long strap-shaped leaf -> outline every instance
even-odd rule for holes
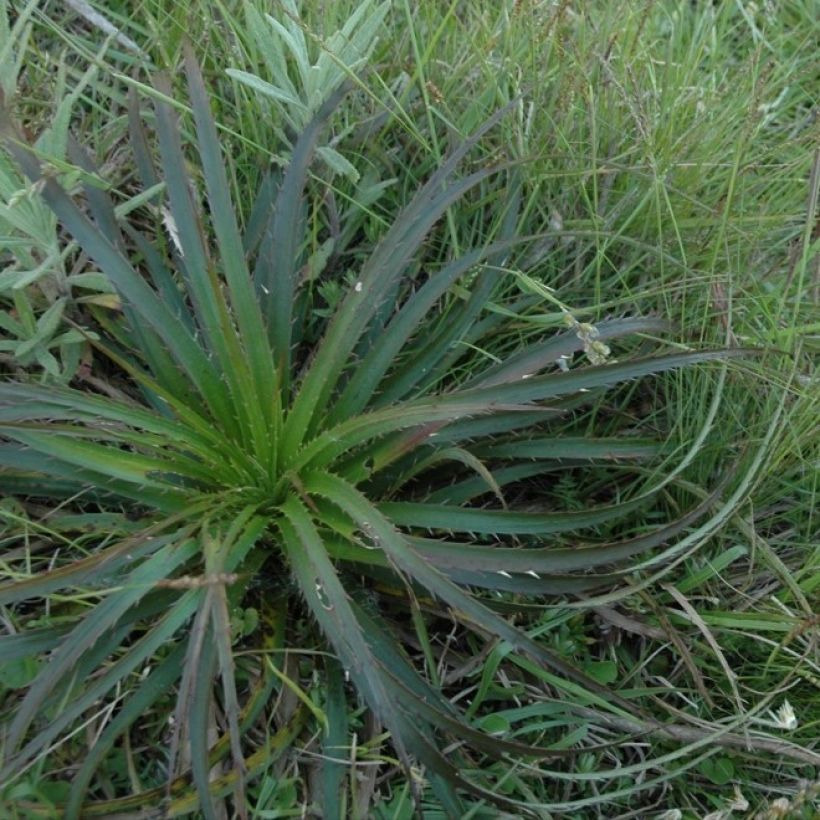
[[[421,441],[438,435],[444,424],[440,423],[451,401],[453,408],[469,406],[470,399],[479,399],[474,412],[463,412],[462,416],[490,415],[507,410],[519,411],[528,407],[525,403],[570,396],[585,391],[590,391],[640,377],[702,362],[749,355],[755,351],[732,349],[719,351],[705,351],[657,356],[530,378],[524,373],[517,382],[454,391],[437,396],[433,401],[438,419],[431,416],[419,429],[403,433],[380,446],[377,450],[366,454],[364,458],[374,463],[374,469],[379,469],[417,446]],[[307,463],[307,454],[314,459],[317,448],[338,456],[336,441],[325,443],[329,434],[324,433],[304,448],[299,455],[299,463]],[[415,411],[431,399],[419,399],[392,406],[395,412],[403,414],[408,420],[414,417]],[[505,429],[512,420],[511,430],[517,425],[508,413],[502,421]],[[483,433],[493,432],[494,423],[492,417],[484,424],[488,429]],[[532,416],[523,415],[527,426],[532,422]],[[360,422],[357,418],[350,422],[351,427],[358,427]],[[322,458],[315,463],[325,465],[330,461]],[[459,439],[446,436],[442,440],[452,441]],[[477,430],[469,432],[467,437],[477,434]],[[375,419],[381,410],[372,414]],[[413,425],[404,424],[405,429]],[[560,413],[560,407],[553,408]]]
[[[571,532],[605,523],[624,516],[646,504],[646,496],[623,503],[571,512],[540,513],[464,508],[443,504],[436,505],[420,502],[385,502],[378,505],[378,509],[396,525],[409,527],[481,534],[514,535],[542,535]]]
[[[304,478],[304,486],[307,492],[326,498],[344,510],[362,529],[372,532],[385,552],[396,567],[423,585],[434,595],[454,608],[469,626],[494,633],[547,669],[580,686],[588,699],[611,711],[617,705],[620,711],[634,712],[635,706],[556,656],[452,582],[412,549],[403,535],[356,489],[332,474],[321,475],[313,474]]]
[[[389,323],[380,337],[379,341],[361,361],[338,401],[334,403],[328,414],[328,421],[333,422],[343,420],[361,411],[367,404],[384,375],[395,362],[397,356],[407,341],[437,302],[457,280],[494,253],[510,248],[522,240],[510,240],[506,242],[499,242],[468,253],[450,263],[434,275],[416,292],[409,297],[406,303]]]
[[[288,397],[291,366],[292,331],[301,239],[303,232],[300,228],[302,206],[309,167],[321,131],[349,89],[345,84],[329,96],[297,140],[276,197],[274,209],[262,240],[254,276],[265,318],[285,401]]]
[[[91,681],[82,689],[79,695],[61,708],[60,712],[27,743],[9,762],[7,766],[0,774],[5,779],[13,772],[18,771],[39,754],[121,681],[138,669],[160,649],[167,644],[191,617],[196,607],[196,597],[199,591],[190,591],[178,600],[157,625],[150,629],[129,647],[129,652],[123,654],[115,661],[105,667],[103,673],[92,677]],[[50,662],[41,675],[50,672],[56,676],[57,672],[51,669]],[[116,643],[120,644],[124,636],[120,634]],[[93,627],[86,626],[87,631],[95,631]],[[57,678],[56,683],[65,682]]]
[[[58,435],[45,431],[40,433],[20,430],[7,425],[7,432],[17,440],[64,463],[96,471],[103,485],[110,480],[127,483],[152,492],[152,497],[163,492],[167,494],[166,502],[160,507],[170,512],[185,505],[189,500],[185,493],[176,492],[170,483],[156,480],[153,476],[174,474],[184,475],[181,464],[122,450],[92,442],[79,440],[76,436]]]
[[[183,257],[182,263],[187,290],[193,303],[199,326],[202,330],[206,349],[215,357],[220,376],[223,381],[222,391],[227,394],[229,409],[219,420],[223,426],[236,429],[241,438],[261,454],[263,463],[268,461],[272,443],[269,430],[264,423],[259,404],[262,397],[256,396],[246,353],[242,348],[217,272],[209,256],[199,212],[193,200],[182,147],[177,114],[169,105],[157,99],[155,106],[162,166],[172,213]],[[167,75],[159,75],[155,80],[155,87],[167,96],[171,95],[170,80]]]
[[[6,383],[0,385],[0,423],[20,421],[82,421],[101,428],[100,422],[126,427],[142,432],[160,435],[204,459],[211,458],[217,451],[223,459],[233,448],[224,447],[224,438],[201,418],[192,413],[185,415],[185,424],[141,406],[109,397],[102,397],[83,391],[58,386]]]
[[[289,415],[285,433],[287,453],[292,453],[310,429],[315,428],[329,402],[332,393],[349,362],[358,341],[366,329],[377,307],[381,305],[393,283],[404,271],[406,266],[426,235],[444,211],[465,192],[492,173],[494,169],[483,169],[446,189],[404,234],[391,238],[392,228],[382,243],[390,240],[392,251],[383,258],[377,249],[364,266],[359,281],[348,293],[333,318],[302,383]],[[401,215],[397,221],[401,227]]]
[[[419,349],[410,353],[414,365],[399,370],[384,386],[378,401],[378,406],[401,399],[417,386],[434,385],[444,376],[451,372],[454,364],[467,350],[457,344],[485,310],[493,293],[498,288],[499,272],[508,257],[508,248],[500,247],[488,256],[487,265],[475,279],[469,296],[464,300],[459,299],[453,300],[445,314],[446,320],[440,323],[432,338],[421,338]],[[514,171],[508,184],[509,191],[499,230],[500,240],[510,240],[515,236],[521,200],[521,183]]]
[[[246,817],[245,796],[245,784],[247,772],[242,754],[239,720],[240,710],[236,682],[236,669],[231,643],[231,627],[227,593],[225,583],[217,583],[209,586],[207,597],[211,612],[214,639],[223,694],[223,707],[228,726],[231,750],[238,776],[234,794],[234,802],[238,817]],[[212,538],[206,530],[204,534],[206,572],[211,576],[224,573],[233,563],[225,559],[237,556],[235,549],[232,556],[226,554],[226,544]],[[255,542],[255,538],[246,542],[248,548]],[[252,514],[252,510],[247,510],[245,514]]]
[[[155,247],[130,225],[126,224],[123,228],[133,240],[144,257],[155,286],[172,311],[193,335],[195,331],[194,318],[170,272]],[[131,88],[128,99],[128,116],[130,144],[141,181],[145,191],[154,187],[160,182],[153,162],[136,91]],[[171,243],[170,250],[173,257],[180,258],[175,245]],[[155,221],[158,227],[159,218]]]
[[[383,299],[389,293],[428,232],[449,206],[498,169],[483,169],[447,187],[441,188],[463,157],[477,142],[479,138],[509,110],[509,105],[494,115],[450,156],[398,217],[365,264],[356,285],[346,296],[334,317],[316,356],[303,381],[286,424],[287,457],[291,457],[312,424],[314,418],[321,415],[352,353],[374,314],[381,308]]]
[[[304,505],[292,497],[281,507],[286,519],[279,523],[291,565],[314,615],[370,706],[391,732],[393,742],[405,767],[410,765],[409,750],[446,784],[472,792],[478,796],[498,802],[495,796],[471,783],[441,754],[425,735],[418,723],[418,715],[414,715],[395,698],[396,692],[386,689],[387,672],[382,661],[374,655],[315,528]],[[457,798],[446,787],[444,796],[456,812]],[[501,802],[509,809],[516,804],[501,798]]]
[[[554,406],[531,409],[533,405],[505,406],[488,403],[481,412],[463,416],[450,423],[432,421],[417,429],[399,431],[358,451],[336,468],[339,474],[360,475],[364,466],[366,475],[373,475],[393,464],[400,474],[402,465],[398,460],[404,457],[415,458],[421,444],[430,450],[445,448],[459,442],[469,442],[487,436],[545,424],[565,413],[564,401]],[[394,406],[398,410],[406,405],[399,404]],[[377,486],[384,487],[383,478]],[[588,397],[583,396],[585,403]]]
[[[79,558],[66,565],[42,572],[30,578],[0,584],[0,604],[7,604],[35,597],[43,597],[55,590],[80,582],[97,585],[118,574],[123,567],[153,552],[173,541],[188,538],[193,528],[186,528],[172,535],[163,534],[164,529],[175,523],[173,517],[137,535],[100,550],[84,558]],[[192,508],[191,513],[196,514],[197,508]]]
[[[145,323],[154,329],[218,417],[229,415],[224,401],[225,393],[211,364],[193,337],[183,329],[169,309],[114,245],[95,227],[54,179],[43,174],[39,162],[11,127],[4,110],[0,107],[0,136],[29,179],[41,185],[41,195],[79,245],[104,271],[123,298],[131,304]]]
[[[209,484],[213,482],[214,474],[213,469],[221,464],[213,452],[206,455],[206,461],[201,455],[192,453],[183,441],[178,443],[165,435],[119,428],[107,428],[99,424],[78,425],[69,423],[35,421],[25,422],[4,422],[3,427],[9,437],[21,440],[24,434],[29,442],[32,436],[39,438],[47,450],[49,440],[67,440],[69,452],[76,452],[74,445],[86,446],[114,450],[133,465],[142,464],[157,477],[163,472],[199,479]],[[78,466],[92,466],[91,459],[86,463],[81,459],[76,461]],[[114,470],[119,469],[116,460],[111,460]],[[149,461],[157,465],[151,468]]]
[[[337,659],[329,657],[325,659],[324,676],[327,692],[324,710],[327,718],[327,731],[322,743],[323,760],[320,773],[321,793],[321,803],[327,817],[345,817],[343,792],[349,763],[349,731],[348,708],[344,683],[343,671]]]
[[[588,575],[546,574],[536,578],[530,573],[513,575],[505,570],[488,571],[470,569],[469,559],[462,565],[456,564],[439,566],[435,552],[429,545],[434,540],[412,538],[407,541],[422,555],[452,581],[462,586],[512,592],[519,595],[534,596],[552,595],[557,596],[578,595],[599,587],[611,588],[623,580],[623,573],[603,572]],[[329,555],[338,561],[344,562],[352,572],[372,579],[375,583],[392,587],[401,587],[401,579],[380,550],[333,536],[326,536],[325,541]],[[537,605],[520,601],[504,601],[504,609],[517,610],[537,609]],[[491,602],[492,607],[498,611],[498,602]],[[419,585],[419,593],[424,595],[424,590]]]
[[[512,403],[541,401],[581,391],[610,386],[622,382],[703,362],[750,356],[757,351],[747,349],[725,349],[671,354],[584,368],[568,372],[528,378],[522,377],[516,382],[461,390],[441,397],[440,402],[446,406],[451,400],[454,404],[473,397],[483,399],[489,402]]]
[[[267,740],[255,752],[245,759],[245,767],[250,774],[257,775],[269,770],[273,763],[292,748],[293,744],[302,731],[306,722],[307,710],[299,707],[289,721]],[[83,804],[83,818],[91,817],[110,818],[136,814],[145,814],[145,807],[154,807],[165,798],[166,787],[155,787],[126,797]],[[180,777],[171,784],[172,799],[164,810],[167,817],[191,816],[200,810],[198,793],[190,789],[189,777]],[[214,798],[231,792],[239,778],[236,770],[230,770],[220,778],[209,783],[209,792]],[[218,760],[212,759],[211,764],[215,765]]]
[[[63,817],[67,820],[78,820],[83,804],[88,794],[88,788],[95,771],[119,737],[146,714],[156,701],[165,696],[179,678],[182,672],[186,644],[180,643],[173,648],[169,654],[154,667],[149,675],[121,707],[91,748],[87,752],[79,769],[74,776],[69,797],[63,808]]]
[[[463,568],[475,572],[504,573],[508,576],[519,576],[579,572],[607,565],[611,566],[655,547],[671,539],[707,513],[726,484],[722,481],[720,486],[703,502],[675,521],[644,535],[622,541],[593,545],[581,545],[570,548],[515,548],[488,546],[477,544],[460,544],[431,539],[409,539],[412,546],[431,563],[443,570]]]
[[[60,715],[19,753],[12,765],[22,765],[75,720],[96,701],[167,642],[199,607],[200,613],[210,605],[208,599],[213,593],[213,584],[207,590],[197,589],[187,591],[176,601],[157,626],[147,632],[120,658],[112,664],[61,711]],[[117,623],[117,619],[135,604],[134,594],[145,595],[157,580],[164,580],[180,563],[192,555],[194,542],[181,543],[177,540],[133,571],[125,581],[120,595],[108,599],[74,629],[35,682],[36,687],[43,677],[49,677],[51,686],[58,684],[60,664],[74,657],[82,658],[82,650],[93,644],[96,636]],[[219,545],[221,566],[225,572],[233,572],[256,542],[266,524],[266,519],[254,515],[253,509],[248,508],[237,516],[234,523]]]
[[[339,654],[340,659],[376,714],[393,733],[399,755],[405,765],[409,766],[410,760],[403,742],[402,721],[394,709],[394,702],[385,688],[379,672],[379,661],[373,656],[339,579],[307,509],[297,498],[290,497],[281,508],[284,519],[278,523],[283,537],[282,545],[304,596],[323,632]]]
[[[488,437],[525,429],[541,430],[552,421],[560,418],[575,406],[589,403],[589,396],[595,396],[592,392],[587,395],[550,403],[547,407],[530,407],[524,412],[505,412],[501,411],[486,415],[462,420],[449,425],[437,432],[438,444],[443,446],[484,439]]]
[[[556,363],[559,358],[571,355],[583,349],[583,342],[575,332],[563,332],[547,340],[528,345],[522,350],[500,363],[492,366],[465,385],[465,389],[474,386],[489,387],[498,384],[514,382],[524,377],[529,377],[547,367]],[[600,340],[610,340],[637,333],[660,333],[669,329],[669,322],[655,317],[634,317],[630,318],[604,320],[595,325]]]
[[[127,610],[142,599],[152,588],[157,579],[166,577],[196,553],[196,543],[191,540],[181,543],[172,543],[160,549],[131,572],[124,581],[124,586],[117,594],[106,599],[94,609],[94,619],[86,619],[68,635],[62,645],[54,652],[46,665],[29,688],[9,727],[7,737],[9,750],[16,749],[31,722],[53,690],[71,671],[87,649],[93,646],[100,636],[110,629]]]
[[[6,664],[28,657],[32,658],[50,652],[58,644],[70,629],[70,625],[53,626],[37,629],[30,629],[23,632],[0,636],[0,656]]]
[[[98,500],[128,499],[155,509],[170,512],[186,505],[186,500],[179,495],[170,484],[159,484],[155,482],[136,482],[117,478],[105,472],[49,455],[46,447],[42,451],[19,445],[0,445],[0,467],[9,468],[10,476],[4,476],[5,470],[0,471],[0,482],[8,488],[27,487],[32,474],[40,474],[40,479],[30,489],[30,495],[41,495],[44,491],[53,489],[59,491],[64,487],[71,489],[70,495],[85,494],[91,499]]]
[[[392,685],[401,687],[401,695],[408,708],[418,710],[423,718],[453,734],[468,741],[477,748],[495,757],[507,754],[544,758],[568,758],[576,755],[577,751],[565,750],[549,750],[523,743],[501,739],[472,728],[465,721],[463,714],[437,690],[428,684],[416,671],[400,650],[400,645],[392,639],[378,619],[368,614],[366,604],[354,602],[353,608],[365,631],[367,642],[373,646],[373,651],[384,661],[384,667]]]
[[[614,438],[602,439],[560,436],[525,439],[516,439],[503,443],[474,448],[473,451],[478,457],[487,459],[500,458],[556,459],[604,461],[617,460],[639,460],[651,458],[658,455],[662,449],[662,445],[652,440],[628,438]]]
[[[128,331],[135,340],[135,346],[150,364],[153,372],[170,384],[179,383],[181,374],[170,355],[149,325],[143,323],[134,307],[128,301],[123,301],[122,309],[127,321]],[[127,258],[127,251],[116,216],[113,203],[105,190],[99,186],[84,182],[83,189],[92,216],[101,233],[111,241],[123,257]],[[96,173],[97,169],[84,147],[72,137],[68,137],[68,155],[72,162],[91,174]],[[136,230],[133,234],[139,235]]]
[[[185,45],[185,63],[192,106],[197,129],[199,151],[208,195],[210,214],[220,253],[221,268],[226,280],[237,328],[248,364],[253,385],[253,394],[245,397],[257,429],[255,438],[260,460],[275,460],[274,448],[278,438],[277,426],[280,418],[280,395],[274,363],[269,346],[264,344],[265,328],[261,310],[251,280],[231,198],[216,129],[211,113],[201,72],[190,47]]]
[[[217,655],[213,642],[209,640],[204,643],[202,657],[194,672],[194,685],[189,712],[186,718],[188,733],[193,781],[199,796],[200,808],[204,820],[216,820],[220,815],[210,792],[211,775],[210,732],[213,722],[213,679],[217,664]],[[173,782],[168,784],[173,788]],[[212,638],[212,631],[208,637]]]
[[[448,487],[444,486],[428,495],[424,500],[431,503],[449,503],[455,505],[463,505],[487,493],[486,483],[474,476],[454,483]],[[493,476],[498,486],[502,488],[510,484],[530,477],[544,475],[556,471],[561,471],[565,469],[561,464],[551,461],[536,460],[507,467],[493,468]]]

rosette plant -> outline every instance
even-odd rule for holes
[[[550,426],[558,415],[609,385],[720,357],[723,352],[683,352],[559,369],[554,363],[591,343],[577,327],[530,342],[484,368],[456,377],[458,362],[504,326],[510,311],[487,309],[503,278],[499,272],[518,239],[513,164],[457,174],[461,162],[503,110],[456,148],[416,192],[366,256],[358,247],[353,275],[327,317],[315,310],[304,276],[306,193],[314,147],[343,92],[334,93],[295,142],[289,165],[277,180],[264,182],[243,237],[231,199],[226,167],[200,68],[188,50],[185,65],[204,195],[198,196],[168,77],[156,78],[157,164],[136,101],[131,101],[130,130],[136,166],[163,222],[151,234],[134,216],[122,221],[77,145],[70,156],[87,181],[82,202],[67,192],[3,115],[5,145],[82,251],[109,278],[121,300],[121,316],[101,318],[92,340],[106,376],[81,389],[7,381],[0,386],[2,485],[7,492],[73,511],[78,530],[49,565],[19,547],[6,554],[0,603],[18,613],[19,632],[0,637],[2,657],[40,659],[25,690],[5,700],[1,783],[60,754],[61,743],[103,708],[109,709],[84,760],[62,764],[71,785],[59,816],[112,816],[162,805],[168,817],[191,811],[212,819],[226,799],[244,816],[247,783],[298,736],[312,710],[299,708],[270,732],[271,709],[284,687],[299,688],[281,665],[282,637],[264,612],[273,597],[294,617],[307,615],[326,642],[326,677],[336,699],[356,693],[386,731],[415,788],[421,774],[449,815],[462,816],[464,794],[477,795],[520,815],[528,810],[469,775],[476,756],[545,758],[570,754],[487,734],[451,700],[435,668],[404,649],[394,621],[401,611],[421,636],[446,617],[485,641],[499,640],[549,673],[556,691],[587,706],[625,711],[639,708],[586,675],[510,619],[533,596],[573,596],[617,583],[630,569],[630,559],[669,541],[707,511],[704,502],[678,520],[621,541],[602,543],[595,530],[652,503],[650,492],[566,512],[509,490],[564,463],[652,457],[658,447],[644,440],[559,437]],[[439,218],[467,192],[498,173],[509,175],[509,195],[496,237],[434,269],[413,265]],[[141,732],[143,717],[173,696],[173,715],[153,736],[167,739],[167,748],[142,750],[164,766],[168,787],[112,796],[96,779],[100,763]],[[638,317],[600,321],[595,342],[664,329],[659,319]],[[69,588],[79,592],[81,605],[56,607],[57,625],[37,629],[42,602]],[[344,709],[318,711],[336,748],[345,745]],[[245,635],[235,616],[244,604],[263,611],[262,623]],[[323,816],[339,816],[338,780],[330,779]]]

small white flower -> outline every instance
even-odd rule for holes
[[[729,809],[736,811],[747,811],[749,807],[749,803],[742,793],[738,785],[734,784],[734,791],[735,795],[733,800],[729,805]]]
[[[792,707],[787,700],[785,700],[777,711],[770,710],[767,717],[751,718],[751,721],[757,724],[781,730],[792,730],[796,729],[799,723]]]
[[[774,817],[786,817],[788,812],[792,809],[792,805],[788,799],[784,797],[780,797],[769,804],[769,816]]]
[[[702,820],[731,820],[734,811],[746,811],[749,807],[749,803],[745,798],[737,785],[734,785],[734,798],[725,808],[711,812],[703,817]]]
[[[780,728],[787,730],[791,730],[796,729],[798,725],[798,721],[793,709],[787,700],[784,701],[780,708],[776,712],[770,712],[773,722]]]

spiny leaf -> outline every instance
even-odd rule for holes
[[[181,598],[159,623],[148,632],[124,654],[106,668],[104,674],[98,676],[69,703],[18,752],[10,756],[0,775],[4,780],[18,772],[95,703],[148,658],[169,641],[191,616],[196,606],[196,592],[189,592]],[[44,700],[59,685],[68,681],[75,665],[97,638],[115,625],[118,617],[134,599],[115,596],[102,604],[94,611],[93,623],[82,622],[64,641],[32,684],[9,727],[9,749],[15,749],[27,725],[43,707]],[[104,605],[113,602],[117,611],[108,618],[110,608]],[[115,638],[118,645],[125,636],[119,633]]]
[[[454,584],[414,551],[405,539],[384,516],[355,489],[335,476],[329,474],[313,475],[305,480],[306,491],[325,497],[342,508],[362,527],[371,530],[389,558],[399,570],[418,581],[432,593],[455,609],[468,626],[488,630],[509,642],[549,670],[580,686],[578,694],[583,693],[590,701],[607,710],[613,709],[616,703],[620,711],[635,711],[635,706],[589,678],[565,661],[557,657]]]
[[[695,364],[741,357],[747,357],[759,351],[744,349],[727,349],[668,354],[664,356],[654,356],[614,363],[583,368],[567,372],[527,378],[522,377],[516,382],[470,388],[449,394],[441,399],[443,404],[473,398],[502,403],[513,403],[544,400],[580,391],[610,386],[622,382]]]
[[[123,567],[175,542],[186,539],[194,531],[192,527],[184,527],[177,532],[162,534],[165,529],[170,529],[176,520],[172,517],[153,528],[147,528],[134,537],[98,551],[86,557],[22,580],[0,583],[0,604],[6,604],[48,594],[53,591],[78,582],[101,584],[113,580]],[[203,507],[191,512],[203,511]]]
[[[202,76],[190,46],[185,46],[185,64],[207,191],[212,223],[220,252],[221,269],[226,279],[236,324],[241,338],[244,355],[248,359],[253,392],[245,397],[255,430],[254,445],[264,464],[276,458],[271,450],[277,438],[276,434],[270,436],[267,432],[279,414],[277,377],[270,349],[259,343],[266,331],[258,301],[254,292],[233,207],[215,125],[212,117]]]
[[[510,458],[590,460],[644,459],[658,455],[662,447],[656,442],[625,437],[621,438],[599,439],[554,436],[548,438],[516,439],[509,442],[475,448],[475,454],[483,458]]]
[[[301,589],[315,617],[339,655],[341,661],[366,697],[370,706],[394,733],[398,752],[405,764],[409,766],[409,758],[404,747],[400,719],[394,714],[392,698],[382,683],[378,663],[366,644],[362,630],[351,609],[345,592],[333,567],[328,558],[320,538],[304,505],[291,496],[281,508],[286,520],[279,523],[290,563],[299,581]]]
[[[263,314],[266,318],[275,363],[282,380],[281,387],[284,398],[289,397],[289,381],[291,369],[291,347],[294,300],[299,263],[301,208],[309,166],[321,131],[349,89],[343,85],[323,103],[310,123],[297,140],[288,166],[278,191],[273,211],[264,234],[254,275],[255,284],[259,291]]]
[[[445,504],[433,504],[418,502],[384,502],[378,505],[379,510],[395,524],[400,526],[482,534],[543,535],[573,531],[590,527],[621,517],[645,505],[647,498],[638,498],[630,501],[608,506],[572,512],[556,512],[544,513],[462,508]]]
[[[346,297],[329,326],[324,339],[311,366],[302,383],[285,431],[287,442],[293,444],[286,452],[286,458],[291,458],[296,445],[301,442],[317,413],[323,411],[349,357],[373,316],[430,229],[446,208],[497,169],[483,169],[443,189],[442,185],[481,136],[509,111],[509,106],[493,116],[467,140],[453,152],[399,216],[367,261],[359,276],[359,281]]]
[[[224,406],[221,401],[222,393],[217,384],[216,377],[207,359],[193,337],[181,330],[170,311],[114,245],[78,208],[55,180],[44,175],[33,154],[9,125],[4,109],[0,108],[0,134],[9,149],[32,182],[41,184],[43,198],[79,244],[110,278],[117,290],[147,324],[154,329],[206,399],[224,412]]]

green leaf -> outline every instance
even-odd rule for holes
[[[563,660],[554,655],[524,633],[510,624],[468,593],[460,589],[418,555],[387,519],[355,489],[338,478],[328,474],[314,475],[304,481],[307,491],[327,498],[347,512],[363,530],[370,531],[397,568],[412,577],[456,611],[467,626],[489,630],[529,656],[548,671],[557,673],[574,684],[576,693],[608,711],[612,710],[634,712],[635,706],[597,683]],[[572,684],[558,683],[564,687]]]
[[[267,321],[269,334],[277,369],[281,376],[281,388],[283,396],[289,396],[288,380],[291,370],[291,345],[294,316],[293,312],[300,258],[302,207],[309,166],[321,131],[348,90],[343,86],[324,103],[299,137],[294,147],[291,159],[278,191],[268,226],[263,236],[256,268],[254,272],[254,281],[259,292],[262,311]]]
[[[306,106],[296,97],[291,93],[267,82],[252,74],[241,70],[228,68],[226,72],[227,75],[249,87],[265,96],[298,108],[302,110],[307,110]]]
[[[657,442],[627,438],[593,439],[565,437],[519,439],[507,443],[476,448],[475,453],[482,458],[576,459],[587,460],[647,459],[657,455],[661,449]]]
[[[69,703],[65,704],[47,725],[41,726],[37,734],[14,756],[10,756],[0,775],[7,778],[21,769],[102,697],[121,682],[174,636],[189,619],[196,607],[197,592],[184,593],[157,625],[143,636],[115,661],[106,666],[104,673],[96,676],[83,687]],[[52,656],[31,686],[10,727],[10,739],[16,738],[14,731],[30,718],[28,706],[44,693],[48,694],[61,683],[70,681],[70,675],[61,676],[61,670],[71,669],[78,660],[83,659],[93,670],[113,649],[117,649],[131,629],[129,625],[113,633],[113,646],[102,645],[101,657],[95,657],[87,651],[98,631],[96,622],[89,624],[82,621],[78,627]],[[132,603],[127,599],[123,601],[116,597],[112,599],[118,607]],[[109,612],[94,612],[103,619]],[[90,645],[84,642],[89,635],[93,639]],[[116,621],[108,623],[109,629]],[[78,679],[83,682],[83,674]]]
[[[588,661],[583,667],[585,673],[595,680],[602,684],[610,684],[616,682],[618,675],[618,670],[616,662],[607,660],[608,661]]]
[[[204,643],[201,647],[202,656],[190,667],[186,659],[185,672],[193,678],[193,688],[187,713],[180,703],[178,707],[180,715],[185,715],[188,737],[188,744],[194,784],[200,799],[200,809],[205,820],[212,820],[219,815],[217,806],[211,796],[209,786],[211,778],[209,729],[211,725],[213,702],[213,680],[217,661],[212,630],[206,635],[203,630]],[[193,657],[192,642],[189,642],[188,657]],[[208,612],[207,607],[202,607],[203,615]],[[192,631],[193,637],[197,639],[197,634]]]
[[[383,686],[378,664],[367,645],[361,628],[347,601],[344,590],[323,546],[322,542],[306,508],[292,496],[281,508],[285,518],[280,524],[288,557],[301,589],[316,619],[340,656],[340,660],[367,698],[370,705],[389,727],[399,727],[400,722],[393,710],[391,698]],[[398,752],[407,761],[407,753],[402,744],[401,733],[397,731]]]
[[[322,745],[324,758],[321,770],[321,787],[323,811],[327,817],[343,817],[345,778],[349,765],[349,750],[350,740],[348,732],[347,704],[345,695],[343,670],[335,659],[329,658],[326,664],[326,677],[327,697],[325,711],[327,717],[328,729],[323,738]]]
[[[280,411],[275,402],[265,401],[271,395],[277,396],[277,378],[270,350],[259,341],[265,337],[266,330],[250,277],[231,199],[217,131],[212,117],[202,76],[190,46],[185,47],[185,63],[210,209],[211,220],[218,242],[222,270],[226,278],[234,315],[243,349],[243,362],[248,361],[252,388],[244,396],[253,429],[253,447],[264,464],[272,462],[275,456],[271,449],[278,436],[277,432],[269,432]]]
[[[389,368],[395,364],[396,358],[407,341],[429,314],[430,310],[455,282],[492,254],[515,244],[511,242],[498,243],[471,252],[450,263],[437,273],[429,278],[421,288],[412,295],[387,325],[378,345],[373,346],[352,376],[340,398],[329,411],[328,418],[334,421],[339,421],[361,411],[373,395],[380,381]]]
[[[289,460],[318,415],[325,409],[329,398],[350,356],[374,315],[399,279],[413,255],[431,228],[448,207],[484,179],[494,173],[496,169],[484,169],[446,187],[442,187],[462,159],[486,131],[508,112],[509,106],[492,117],[467,140],[453,152],[402,212],[364,265],[358,277],[358,281],[350,291],[332,320],[296,398],[285,429],[286,446],[285,459]]]
[[[86,557],[19,581],[8,581],[0,585],[0,605],[48,594],[53,591],[81,581],[90,584],[112,583],[124,567],[178,540],[184,540],[192,531],[185,528],[171,534],[162,535],[163,526],[154,530],[147,528],[137,535],[111,546],[100,550]],[[172,518],[163,524],[173,525]]]
[[[24,632],[0,636],[0,656],[5,664],[24,661],[51,651],[60,641],[69,627],[54,625],[43,629],[29,629]],[[5,666],[0,666],[0,678],[4,674]]]
[[[496,510],[461,508],[444,504],[437,505],[411,502],[386,502],[379,505],[379,510],[396,525],[410,527],[482,534],[542,535],[572,531],[592,527],[623,516],[639,508],[647,502],[644,497],[627,502],[575,512],[535,513],[520,513],[503,510]]]
[[[733,762],[730,758],[723,756],[709,757],[701,763],[698,768],[702,775],[715,785],[719,786],[723,786],[731,782],[735,775],[735,767]]]
[[[580,580],[564,574],[576,571],[586,571],[604,565],[613,565],[670,540],[707,513],[723,491],[734,472],[730,472],[703,501],[680,518],[648,533],[620,542],[564,548],[514,548],[473,544],[456,544],[439,540],[410,538],[409,543],[430,562],[462,583],[474,582],[480,586],[537,593],[539,589],[568,592],[614,581],[619,573],[590,576]],[[546,582],[542,585],[540,577],[543,573]]]
[[[346,177],[355,183],[359,180],[360,174],[353,164],[337,151],[327,146],[322,146],[317,149],[318,156],[336,173]]]
[[[107,598],[94,609],[89,623],[84,622],[66,638],[59,648],[52,654],[49,664],[45,666],[29,689],[8,729],[8,748],[13,751],[20,743],[30,723],[54,688],[69,674],[86,650],[122,616],[127,610],[145,596],[158,578],[164,578],[193,555],[195,544],[191,541],[180,543],[173,543],[161,548],[130,573],[118,595]],[[132,653],[128,660],[133,660],[137,653]]]
[[[36,346],[47,343],[58,329],[63,315],[66,304],[66,299],[57,299],[37,320],[37,328],[35,333],[31,338],[17,346],[15,352],[16,357],[21,358],[33,350]]]
[[[751,356],[757,351],[745,349],[726,349],[670,354],[663,356],[653,356],[616,363],[583,368],[565,373],[536,376],[529,379],[522,377],[516,382],[467,389],[442,397],[442,403],[472,398],[477,398],[505,403],[540,401],[581,391],[610,386],[618,383],[704,362]]]
[[[37,660],[32,657],[23,657],[14,659],[6,658],[0,666],[0,685],[10,689],[20,689],[26,687],[38,674],[40,666]]]
[[[481,719],[479,724],[481,729],[485,732],[491,735],[505,735],[510,732],[511,726],[508,720],[500,714],[491,714]]]
[[[117,290],[147,325],[154,329],[209,403],[214,403],[222,416],[232,417],[224,410],[224,392],[218,387],[217,378],[207,358],[194,338],[182,329],[171,312],[117,248],[77,207],[55,180],[43,175],[38,161],[11,127],[4,109],[0,108],[0,136],[5,142],[9,150],[32,181],[41,184],[43,198],[78,243],[107,275]]]
[[[254,439],[252,431],[253,421],[248,415],[253,405],[246,400],[253,392],[250,387],[247,361],[241,350],[234,324],[209,254],[199,212],[192,198],[192,183],[187,173],[176,112],[164,102],[157,100],[155,107],[160,150],[175,232],[179,240],[182,258],[181,263],[189,296],[192,300],[199,327],[204,337],[204,347],[215,357],[219,375],[225,382],[214,397],[218,399],[217,417],[222,425],[240,438]],[[160,74],[155,81],[156,88],[168,96],[172,95],[170,78]]]

